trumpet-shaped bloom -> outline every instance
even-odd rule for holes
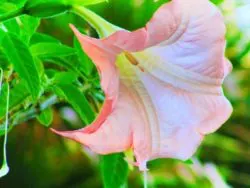
[[[207,0],[173,0],[159,8],[145,27],[132,32],[121,29],[102,39],[97,39],[82,35],[77,29],[72,26],[74,32],[81,44],[82,48],[89,56],[97,67],[101,77],[101,85],[105,94],[106,98],[99,116],[93,123],[85,128],[74,131],[54,131],[63,136],[75,140],[88,147],[100,154],[119,152],[132,148],[138,165],[141,170],[145,170],[147,161],[157,158],[175,158],[185,160],[192,156],[203,139],[205,135],[216,131],[229,117],[233,109],[223,93],[222,86],[224,78],[231,70],[231,65],[224,56],[225,42],[225,25],[220,11],[211,3]]]

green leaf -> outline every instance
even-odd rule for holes
[[[29,0],[25,7],[27,11],[28,14],[33,16],[43,18],[56,16],[60,14],[65,13],[70,7],[67,2],[68,1],[62,0]]]
[[[28,0],[4,0],[7,2],[14,3],[17,7],[21,8],[24,7],[27,1]]]
[[[29,0],[25,8],[26,8],[28,14],[34,16],[42,18],[47,17],[53,17],[64,13],[68,11],[72,6],[79,5],[83,6],[93,4],[91,5],[107,1],[105,0]]]
[[[32,45],[38,43],[55,43],[60,44],[61,42],[55,38],[49,35],[44,34],[42,33],[36,32],[32,37],[30,43]]]
[[[3,70],[7,69],[9,63],[5,55],[0,48],[0,68],[5,69]]]
[[[24,101],[29,95],[28,91],[27,91],[25,82],[23,81],[21,81],[12,88],[10,92],[10,103],[9,110],[11,110],[16,106]],[[0,118],[1,120],[4,116],[6,112],[4,106],[6,103],[6,97],[1,97],[0,100]],[[2,96],[6,96],[7,94],[5,90],[2,91]]]
[[[224,0],[209,0],[212,2],[217,5],[222,3]]]
[[[24,15],[19,17],[20,19],[21,38],[28,43],[40,24],[40,20],[39,18],[35,18],[27,15]]]
[[[26,1],[27,0],[18,0],[18,2],[1,2],[0,11],[0,22],[3,21],[16,17],[22,14],[24,5]]]
[[[32,45],[30,49],[33,55],[36,56],[43,58],[55,57],[68,56],[74,54],[75,54],[75,50],[72,48],[65,45],[54,43],[39,43]]]
[[[1,85],[0,100],[0,117],[1,117],[0,119],[3,118],[6,113],[6,106],[7,100],[6,102],[7,94],[7,84],[3,84],[4,85]]]
[[[54,84],[70,84],[77,80],[77,75],[75,73],[71,72],[58,72],[60,73],[55,73],[55,75],[53,79]]]
[[[41,88],[41,83],[38,71],[37,70],[36,65],[27,46],[20,40],[15,36],[10,34],[6,34],[6,35],[2,41],[2,46],[9,62],[13,64],[15,70],[24,81],[26,82],[28,91],[30,92],[33,98],[34,99],[35,99],[39,96]]]
[[[58,85],[59,87],[62,91],[64,95],[63,97],[65,98],[68,103],[72,105],[72,106],[80,116],[83,122],[87,124],[89,124],[94,120],[95,116],[95,114],[84,95],[78,88],[73,85],[66,85],[61,84],[63,85]]]
[[[1,27],[1,23],[0,26],[0,44],[5,35],[5,30],[4,32],[2,28]]]
[[[33,57],[34,59],[34,61],[36,65],[36,67],[39,73],[39,77],[40,75],[41,79],[44,74],[44,66],[42,61],[37,57]]]
[[[6,113],[6,106],[7,100],[6,102],[7,96],[7,84],[3,84],[2,86],[1,84],[0,100],[0,119],[4,118],[4,117]]]
[[[73,6],[74,5],[79,5],[83,6],[96,4],[104,2],[108,2],[108,0],[71,0]]]
[[[52,124],[53,118],[53,112],[52,108],[49,108],[45,109],[45,110],[41,112],[42,113],[38,115],[37,118],[40,123],[46,127],[48,127]]]
[[[123,186],[126,185],[128,173],[128,165],[126,161],[124,159],[124,155],[121,153],[116,153],[118,154],[114,154],[101,156],[100,164],[101,166],[101,170],[104,186],[106,188],[118,188]]]
[[[64,68],[72,71],[78,74],[81,74],[79,70],[80,70],[81,66],[80,68],[80,63],[73,58],[77,58],[76,57],[74,54],[73,56],[61,57],[55,57],[47,59],[45,63],[48,64],[53,64]]]
[[[36,18],[26,15],[22,15],[22,16],[15,18],[10,19],[4,22],[3,21],[3,25],[9,33],[10,32],[15,35],[27,44],[29,44],[30,39],[37,29],[40,23],[40,19]]]
[[[14,34],[19,37],[20,35],[20,30],[19,25],[16,18],[11,18],[13,19],[10,19],[6,21],[5,20],[2,24],[4,25],[2,27],[6,28],[4,29],[7,30],[8,32],[12,32],[10,33]]]
[[[13,3],[5,2],[3,3],[1,3],[0,10],[0,15],[2,16],[3,15],[17,10],[18,7]]]
[[[92,73],[94,66],[93,62],[90,59],[82,49],[80,44],[78,40],[75,37],[74,42],[74,46],[77,51],[77,56],[78,54],[79,61],[81,65],[81,70],[83,70],[83,71],[86,75],[90,75]]]
[[[7,69],[9,63],[1,47],[0,48],[0,68],[4,69],[3,70]],[[4,39],[5,33],[0,27],[0,44],[1,44],[3,37]]]
[[[188,165],[194,164],[193,160],[191,159],[189,159],[183,162],[186,164],[190,164]]]

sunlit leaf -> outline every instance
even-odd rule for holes
[[[55,73],[55,74],[53,78],[53,82],[56,84],[70,84],[75,81],[77,80],[77,74],[76,74],[72,72],[59,72]]]
[[[20,39],[27,44],[29,43],[30,39],[35,32],[38,27],[40,23],[40,19],[36,18],[26,15],[22,15],[22,16],[15,18],[10,19],[2,23],[7,31],[10,32],[15,35]]]
[[[41,88],[41,83],[38,71],[37,70],[36,65],[27,46],[20,40],[15,36],[10,34],[6,34],[6,35],[2,41],[2,46],[7,57],[10,63],[14,65],[15,72],[16,71],[22,79],[26,81],[28,91],[30,92],[33,97],[33,100],[37,98],[40,92]]]
[[[13,18],[20,15],[21,13],[22,15],[22,11],[24,6],[26,2],[26,0],[20,0],[12,2],[10,1],[6,1],[2,0],[1,2],[0,11],[0,22],[3,21],[7,20],[11,18]]]
[[[93,70],[94,66],[93,62],[90,59],[83,51],[79,42],[75,39],[74,42],[75,50],[76,48],[79,59],[81,67],[81,68],[86,75],[90,75]]]
[[[101,156],[101,161],[100,161],[102,177],[103,178],[104,186],[106,188],[119,188],[125,185],[127,181],[128,171],[128,165],[126,161],[124,159],[124,155],[120,153],[116,154],[114,154]]]
[[[45,110],[41,112],[42,113],[38,115],[37,118],[40,123],[46,127],[49,127],[51,124],[53,120],[53,112],[52,108],[49,108],[45,109]]]
[[[43,18],[46,17],[51,17],[56,16],[60,14],[65,13],[69,8],[69,7],[66,1],[62,0],[29,0],[27,4],[26,3],[26,7],[28,14],[34,16]]]
[[[71,0],[72,4],[75,5],[79,5],[83,6],[96,4],[104,2],[108,2],[108,0]]]
[[[69,85],[60,84],[59,87],[62,91],[67,102],[72,105],[72,106],[80,116],[83,122],[87,123],[85,124],[90,124],[94,119],[95,118],[95,114],[92,109],[84,95],[78,88],[73,85]]]
[[[26,88],[26,83],[23,81],[21,81],[21,82],[17,84],[11,89],[10,94],[10,100],[9,109],[11,110],[15,107],[23,102],[29,95],[29,93]],[[6,97],[1,97],[0,100],[0,119],[2,119],[6,112],[4,106],[5,103],[6,105]],[[2,93],[3,96],[6,96],[7,94],[5,90],[3,90]]]
[[[11,12],[16,11],[18,7],[13,3],[5,2],[3,3],[1,3],[0,10],[0,16],[1,16],[7,13]]]
[[[54,43],[39,43],[32,45],[30,49],[33,55],[36,56],[44,58],[53,57],[55,57],[68,56],[76,53],[76,51],[72,48],[65,45]]]
[[[209,0],[215,4],[219,4],[223,2],[225,0]]]
[[[60,41],[53,37],[52,36],[37,32],[32,36],[30,43],[32,46],[32,44],[41,43],[55,43],[60,44]]]

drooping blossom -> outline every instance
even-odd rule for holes
[[[224,56],[225,44],[225,28],[223,17],[218,9],[207,0],[173,0],[159,8],[145,27],[132,32],[121,29],[110,24],[87,9],[82,8],[83,12],[93,26],[99,31],[106,27],[110,27],[104,32],[105,38],[97,39],[82,35],[73,25],[72,28],[83,49],[93,61],[97,67],[101,78],[101,85],[106,98],[99,115],[93,123],[85,128],[73,131],[54,131],[60,135],[74,140],[88,147],[99,154],[106,154],[124,151],[132,147],[136,159],[136,163],[141,170],[146,170],[147,161],[157,158],[174,158],[185,160],[191,157],[194,153],[206,134],[216,131],[229,117],[232,111],[231,105],[223,94],[222,85],[224,79],[231,70],[231,65]]]

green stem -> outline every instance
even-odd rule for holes
[[[1,93],[2,86],[3,76],[3,71],[1,67],[0,70],[0,95]]]
[[[5,130],[4,145],[4,149],[3,151],[4,157],[3,159],[6,164],[7,159],[6,158],[6,150],[7,138],[8,124],[8,120],[9,116],[8,118],[9,103],[9,96],[10,92],[9,85],[7,85],[7,95],[6,106],[6,110],[5,125]]]
[[[71,10],[74,13],[82,17],[95,29],[96,29],[100,37],[106,37],[113,33],[114,32],[118,30],[120,30],[122,29],[118,27],[114,25],[113,25],[95,13],[86,8],[82,6],[73,6]]]
[[[15,126],[27,121],[34,118],[38,114],[42,111],[52,106],[60,101],[56,95],[52,95],[43,102],[40,104],[38,108],[32,107],[32,108],[20,113],[17,112],[17,114],[12,116],[10,119],[9,124],[9,130],[10,130]],[[80,89],[83,93],[84,92],[90,88],[92,86],[90,85],[86,85]],[[0,131],[3,130],[4,124],[0,124]]]
[[[145,170],[143,171],[144,183],[144,188],[147,188],[147,170]]]
[[[7,84],[7,94],[6,105],[6,109],[5,126],[4,140],[3,149],[3,162],[2,166],[0,170],[0,177],[2,177],[6,175],[9,171],[9,169],[7,161],[7,156],[6,158],[7,154],[6,149],[7,143],[8,127],[8,118],[9,102],[9,93],[10,95],[9,89],[10,91],[9,86],[9,84]]]
[[[10,120],[10,123],[8,123],[12,126],[9,129],[9,130],[13,128],[16,125],[20,124],[33,118],[42,111],[52,106],[58,102],[59,102],[59,98],[58,100],[57,96],[53,95],[47,99],[37,108],[32,108],[16,115],[17,116],[13,116]],[[0,131],[2,126],[3,128],[3,125],[0,125]]]

